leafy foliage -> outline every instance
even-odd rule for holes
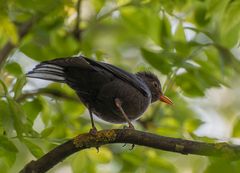
[[[198,137],[195,133],[205,122],[187,100],[195,100],[205,97],[210,88],[232,87],[240,70],[239,55],[239,31],[240,23],[239,12],[240,2],[227,0],[218,1],[214,0],[197,1],[191,0],[158,1],[152,0],[139,1],[135,0],[89,0],[82,0],[80,20],[77,24],[76,0],[60,0],[56,1],[40,0],[32,0],[24,1],[16,0],[6,1],[0,0],[0,57],[4,51],[4,47],[9,41],[17,47],[9,56],[8,60],[1,66],[0,79],[0,168],[12,172],[17,172],[26,163],[30,161],[29,155],[38,158],[58,144],[79,133],[88,131],[90,127],[89,119],[85,115],[85,108],[78,100],[74,92],[66,85],[54,83],[50,84],[42,83],[36,80],[26,80],[24,73],[34,66],[29,60],[42,61],[60,57],[64,57],[81,54],[117,65],[127,70],[134,72],[140,70],[151,70],[161,77],[161,82],[166,79],[163,85],[164,92],[174,101],[175,105],[171,107],[154,104],[136,124],[138,129],[146,130],[163,135],[213,141],[216,140],[209,137]],[[168,173],[190,171],[212,173],[238,170],[240,164],[227,162],[207,160],[207,167],[201,165],[204,160],[182,164],[174,162],[176,155],[139,147],[130,152],[119,146],[111,146],[107,148],[101,148],[98,154],[93,150],[78,153],[67,160],[73,172],[164,172]],[[225,115],[230,116],[234,119],[232,133],[229,137],[239,137],[240,132],[238,109],[234,107],[221,106],[215,109]],[[19,35],[18,31],[20,26],[30,20],[34,20],[30,30],[25,36]],[[106,124],[99,121],[97,125],[98,129],[115,127],[116,125]],[[188,156],[177,156],[184,160]],[[230,123],[230,118],[226,119],[226,123]],[[28,152],[21,153],[26,148]],[[106,167],[111,170],[102,169]]]

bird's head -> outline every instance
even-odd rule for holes
[[[172,105],[173,103],[168,97],[163,94],[162,89],[160,82],[157,77],[157,76],[150,72],[138,72],[136,75],[143,79],[146,84],[150,90],[151,92],[151,97],[152,95],[151,101],[152,103],[157,101],[158,100],[159,100],[168,104]]]

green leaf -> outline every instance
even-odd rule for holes
[[[85,108],[83,104],[80,103],[82,102],[78,102],[70,101],[67,100],[61,103],[62,107],[62,110],[73,117],[74,118],[75,116],[75,118],[79,117],[79,115],[83,114],[85,110]]]
[[[135,44],[142,45],[140,44],[146,42],[146,39],[150,39],[156,43],[157,45],[159,41],[159,22],[160,24],[159,16],[155,14],[157,14],[159,10],[159,7],[158,9],[159,4],[157,5],[151,5],[151,8],[134,8],[134,6],[129,6],[120,9],[121,15],[121,20],[118,22],[122,22],[121,23],[124,28],[124,30],[120,29],[118,33],[118,37],[123,38],[127,36],[129,40],[135,42]],[[133,41],[128,37],[132,38],[134,37]]]
[[[240,14],[240,9],[239,11],[240,6],[240,2],[238,1],[234,1],[230,3],[229,3],[224,13],[224,15],[221,23],[220,24],[221,40],[221,44],[229,48],[230,48],[236,45],[239,39],[239,35],[240,31],[239,29],[240,25],[240,19],[237,17],[234,18],[234,20],[233,20],[233,16],[239,16]]]
[[[182,22],[179,22],[178,26],[177,27],[176,32],[174,34],[173,40],[174,38],[173,44],[175,48],[177,51],[177,53],[185,57],[189,56],[189,54],[193,48],[197,47],[199,45],[197,44],[193,44],[193,42],[187,42],[186,37],[186,36]]]
[[[188,73],[181,74],[176,76],[175,81],[177,85],[181,87],[181,88],[187,96],[196,97],[200,96],[204,96],[205,88],[203,88],[200,81],[199,81],[198,74],[196,74],[196,75],[190,72]],[[196,80],[197,78],[198,80]]]
[[[235,121],[232,133],[232,137],[240,137],[240,118],[237,118]]]
[[[179,137],[181,136],[180,129],[180,122],[178,122],[175,118],[171,117],[165,117],[160,120],[158,124],[159,128],[156,130],[157,134],[169,136]]]
[[[5,33],[1,35],[1,37],[5,37],[8,41],[8,39],[14,44],[16,44],[18,41],[18,36],[17,29],[15,25],[13,23],[8,17],[4,16],[4,17],[0,15],[1,24],[0,27],[0,33]]]
[[[122,153],[121,156],[122,160],[125,161],[129,166],[129,164],[133,166],[137,166],[141,165],[143,157],[144,157],[144,155],[141,157],[139,157],[138,153],[134,152],[136,153]]]
[[[73,172],[77,172],[75,173],[80,172],[78,173],[82,172],[85,172],[87,167],[89,166],[86,166],[90,164],[89,163],[86,153],[87,152],[82,151],[84,152],[78,152],[74,157],[72,162],[71,160],[71,165]]]
[[[189,119],[191,118],[187,119],[184,123],[184,127],[187,132],[192,133],[202,124],[204,124],[202,123],[204,122],[199,119]]]
[[[152,52],[143,48],[142,47],[141,52],[145,60],[151,65],[162,73],[164,74],[168,74],[171,70],[171,65],[169,59],[170,57],[165,56],[164,53],[158,53]]]
[[[177,27],[176,31],[174,35],[174,40],[179,41],[185,42],[186,41],[186,37],[182,22],[179,22],[178,26]]]
[[[22,108],[14,99],[9,96],[7,96],[7,100],[9,105],[9,107],[13,121],[13,124],[15,129],[17,133],[17,136],[20,137],[21,137],[23,132],[27,130],[26,127],[25,127],[23,122],[26,121],[26,117],[24,112]]]
[[[198,141],[200,141],[210,143],[214,143],[218,142],[218,139],[214,138],[212,138],[205,136],[197,136],[197,135],[193,133],[189,133],[190,136],[191,134],[192,139]]]
[[[46,138],[47,137],[52,133],[55,128],[53,127],[49,127],[47,128],[46,128],[42,131],[40,135],[41,135],[42,138]]]
[[[37,158],[39,158],[44,155],[44,153],[42,149],[37,145],[29,140],[25,139],[22,139],[22,140],[29,150],[33,155],[34,156]]]
[[[239,171],[239,162],[238,160],[238,164],[237,164],[226,159],[213,159],[211,164],[209,164],[209,165],[204,172],[205,173],[227,173],[225,172],[238,173]]]
[[[226,72],[227,68],[223,68],[226,66],[231,67],[229,68],[233,68],[238,72],[240,72],[240,61],[235,57],[234,56],[230,50],[222,46],[216,46],[216,50],[217,49],[220,56],[219,64],[221,65],[221,71],[222,73]]]
[[[105,147],[101,147],[101,150],[98,152],[96,152],[95,148],[93,149],[91,149],[87,151],[87,155],[93,162],[105,164],[111,162],[111,161],[113,158],[112,152],[107,148]]]
[[[18,77],[23,74],[23,72],[20,65],[16,62],[10,62],[12,63],[8,63],[5,67],[6,71],[7,71],[11,74]]]
[[[33,0],[25,1],[18,0],[15,2],[18,7],[19,8],[25,11],[29,11],[29,9],[31,9],[31,13],[36,14],[34,15],[39,14],[44,15],[44,13],[50,13],[56,9],[60,7],[62,7],[64,1],[59,0],[57,1],[50,1],[46,0],[36,1]]]
[[[6,168],[12,168],[16,160],[16,153],[12,152],[9,152],[4,150],[0,150],[0,161],[1,161],[0,163],[2,164],[2,160],[4,164],[5,167],[6,165]],[[0,166],[1,167],[3,165]]]
[[[12,116],[11,115],[11,111],[10,113],[9,107],[6,101],[4,100],[0,100],[0,108],[1,112],[0,117],[1,126],[2,126],[6,134],[8,135],[12,134],[13,130],[14,130],[13,121],[14,121]]]
[[[207,16],[207,11],[208,13],[206,3],[196,3],[196,7],[194,8],[196,8],[194,12],[194,17],[195,21],[199,26],[203,26],[207,24],[208,24],[209,20],[210,22],[209,16]]]
[[[152,158],[148,158],[148,160],[146,166],[147,167],[146,172],[156,173],[160,172],[167,173],[175,173],[176,171],[175,166],[174,168],[174,164],[173,164],[169,161],[168,160],[161,157],[156,157]]]
[[[45,41],[41,41],[45,43],[39,44],[38,44],[32,40],[28,42],[22,45],[21,44],[20,50],[27,55],[33,59],[37,61],[48,60],[52,57],[52,53],[47,52],[47,48],[45,48],[49,46],[50,45],[46,44],[47,40]],[[41,47],[41,46],[43,46],[42,50]]]
[[[160,20],[160,25],[159,29],[160,29],[159,33],[160,41],[160,46],[163,48],[168,50],[172,48],[172,40],[171,42],[172,37],[171,28],[171,24],[168,18],[165,14],[163,14],[161,19]]]
[[[0,156],[5,162],[8,166],[8,167],[12,167],[12,166],[14,163],[16,159],[16,155],[18,151],[18,150],[12,141],[10,141],[7,137],[3,136],[0,136]]]
[[[95,7],[95,11],[98,13],[104,6],[104,3],[106,3],[105,0],[92,0],[93,6],[94,9]]]
[[[14,153],[18,152],[17,148],[16,147],[8,138],[4,136],[0,136],[0,147],[5,150],[9,152],[16,152]]]
[[[214,17],[214,20],[217,21],[221,20],[223,15],[224,15],[226,7],[228,6],[229,1],[232,1],[230,0],[221,0],[221,3],[219,3],[219,0],[208,0],[207,3],[208,8],[208,12],[207,16],[211,16]]]
[[[41,118],[43,122],[45,125],[46,126],[48,126],[49,125],[51,120],[51,116],[48,116],[53,114],[53,109],[50,109],[54,106],[47,101],[47,100],[42,97],[39,97],[39,101],[40,100],[42,105]]]
[[[3,89],[4,93],[4,95],[7,95],[8,94],[8,90],[7,87],[4,82],[0,79],[0,83]]]
[[[34,100],[25,102],[22,107],[27,116],[27,117],[33,125],[34,121],[41,110],[42,110],[43,106],[42,108],[42,103],[39,99],[35,98]]]
[[[14,93],[14,99],[17,99],[22,93],[22,89],[26,83],[26,79],[25,76],[22,76],[18,78],[15,84],[13,89]]]
[[[50,36],[50,44],[53,48],[53,49],[57,51],[58,54],[62,54],[62,56],[68,56],[75,53],[78,48],[79,45],[76,40],[72,37],[68,35],[59,34],[59,32],[53,32]]]
[[[49,60],[55,57],[67,57],[75,54],[79,52],[79,44],[74,38],[63,26],[64,21],[61,16],[57,16],[50,19],[48,19],[52,22],[46,22],[41,25],[35,29],[30,38],[24,42],[25,43],[20,46],[20,50],[31,58],[38,61],[47,60]]]
[[[216,51],[212,50],[213,48],[209,49],[211,50],[206,49],[205,52],[207,56],[207,58],[199,57],[193,57],[194,62],[198,64],[193,66],[185,67],[186,71],[181,74],[177,75],[175,81],[176,82],[178,87],[179,85],[186,95],[194,97],[199,96],[203,96],[206,90],[207,89],[213,87],[219,87],[221,83],[222,84],[225,84],[222,74],[221,69],[220,60],[218,56],[217,55]]]

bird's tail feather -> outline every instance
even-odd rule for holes
[[[45,63],[40,63],[40,64],[36,66],[33,70],[27,73],[26,76],[31,78],[35,78],[47,80],[59,82],[65,82],[65,79],[64,68],[57,65]]]

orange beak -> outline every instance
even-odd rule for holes
[[[161,95],[159,98],[159,100],[166,103],[170,105],[174,104],[173,103],[167,96]]]

